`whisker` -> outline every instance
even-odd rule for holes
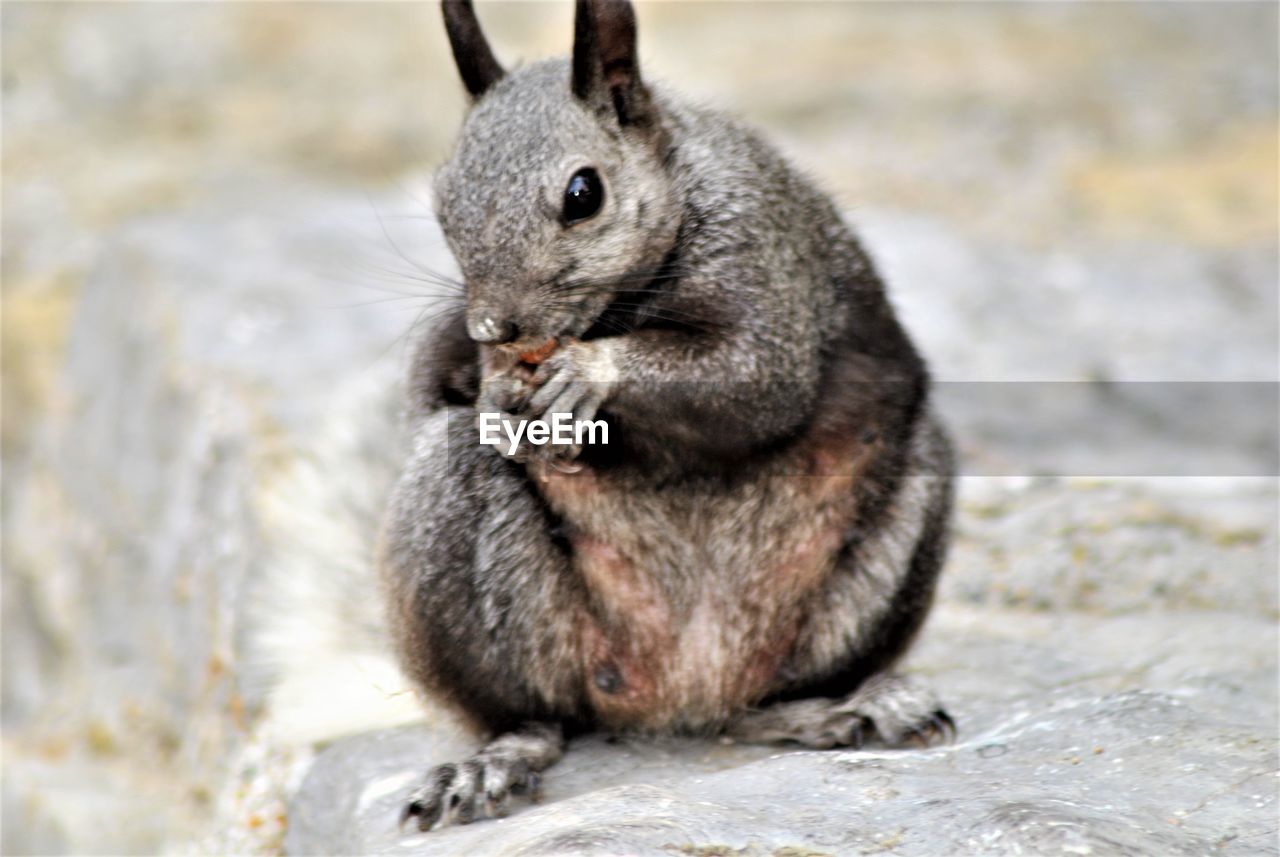
[[[325,309],[353,309],[405,301],[419,300],[422,298],[417,295],[401,295],[397,296],[373,299],[366,301],[358,301],[345,303],[329,304],[321,304]]]
[[[391,235],[386,226],[385,218],[369,198],[369,202],[374,214],[383,237],[397,255],[416,270],[425,280],[441,285],[453,285],[461,288],[462,284],[456,280],[430,268],[420,261],[408,255]]]
[[[396,289],[389,286],[361,281],[348,284],[362,289],[406,296],[441,297],[461,296],[464,289],[456,288],[451,284],[434,283],[393,271],[371,270],[381,281],[405,285],[408,290]]]
[[[401,334],[394,338],[380,354],[379,360],[393,349],[407,341],[411,337],[416,337],[426,325],[433,323],[452,313],[462,313],[463,307],[459,301],[438,301],[424,307],[416,316],[414,320]]]
[[[654,294],[660,292],[662,284],[679,278],[678,277],[658,278],[650,276],[625,277],[602,279],[595,281],[578,280],[556,287],[556,291],[564,294],[583,295],[613,293]],[[622,286],[636,283],[648,284],[648,288],[622,288]]]

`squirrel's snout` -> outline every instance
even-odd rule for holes
[[[509,320],[498,320],[493,314],[485,312],[470,316],[467,321],[467,329],[469,337],[477,343],[489,345],[497,345],[509,343],[517,339],[520,333],[518,326]]]

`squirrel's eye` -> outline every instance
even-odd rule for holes
[[[604,200],[604,189],[596,170],[591,168],[584,168],[573,175],[565,191],[563,217],[566,225],[572,225],[590,218],[600,210]]]

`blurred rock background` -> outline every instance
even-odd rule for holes
[[[351,469],[300,482],[309,461],[359,461],[365,446],[393,460],[397,439],[366,435],[351,412],[388,412],[407,330],[432,310],[415,265],[451,266],[429,219],[429,172],[445,155],[465,106],[432,3],[6,3],[0,9],[2,113],[3,607],[3,852],[11,853],[237,850],[323,850],[326,806],[382,807],[374,798],[338,803],[334,783],[313,776],[291,808],[285,803],[311,759],[307,736],[263,737],[272,709],[249,653],[257,579],[330,543],[295,544],[296,517],[311,514],[308,533],[325,532],[332,495],[352,496],[367,523],[385,489],[385,472]],[[1034,723],[1040,696],[1078,692],[1081,716],[1050,731],[1118,711],[1112,692],[1164,695],[1190,705],[1178,750],[1205,771],[1148,813],[1166,827],[1129,842],[1079,814],[1082,843],[1253,852],[1275,847],[1277,485],[1272,414],[1280,337],[1277,333],[1277,7],[1272,3],[667,3],[640,7],[640,38],[648,75],[747,117],[835,193],[883,266],[907,322],[932,360],[969,466],[954,559],[917,663],[936,676],[977,730],[1007,728],[987,699],[1016,700]],[[1133,424],[1146,457],[1117,459],[1088,443],[1069,471],[1036,452],[1071,440],[1034,433],[1011,459],[1008,423],[969,405],[968,382],[1071,382],[1124,391],[1131,382],[1256,382],[1244,396],[1261,411],[1208,409],[1204,432],[1181,442],[1157,420]],[[481,19],[505,60],[567,51],[570,3],[484,3]],[[992,850],[1028,816],[990,807],[979,838],[923,841],[907,828],[857,840],[805,840],[815,853],[926,852],[943,841]],[[1183,761],[1152,754],[1113,790],[1111,806],[1142,785],[1158,790]],[[346,850],[393,848],[395,836],[375,826]],[[339,765],[341,788],[359,788],[361,750]],[[780,844],[786,825],[759,831],[761,854]],[[362,560],[360,540],[335,548],[353,568]],[[1004,773],[1028,782],[1046,774],[1029,764]],[[1178,720],[1154,702],[1152,724]],[[735,816],[723,829],[755,835]],[[1196,808],[1200,822],[1166,821]]]

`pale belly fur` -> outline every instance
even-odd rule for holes
[[[779,687],[781,669],[796,658],[794,649],[857,513],[855,483],[872,450],[852,443],[845,447],[776,463],[730,492],[720,482],[700,488],[696,483],[650,491],[617,485],[589,470],[568,474],[549,470],[533,473],[544,497],[565,522],[576,568],[588,596],[575,625],[579,663],[591,705],[604,726],[617,729],[653,730],[714,728]]]

